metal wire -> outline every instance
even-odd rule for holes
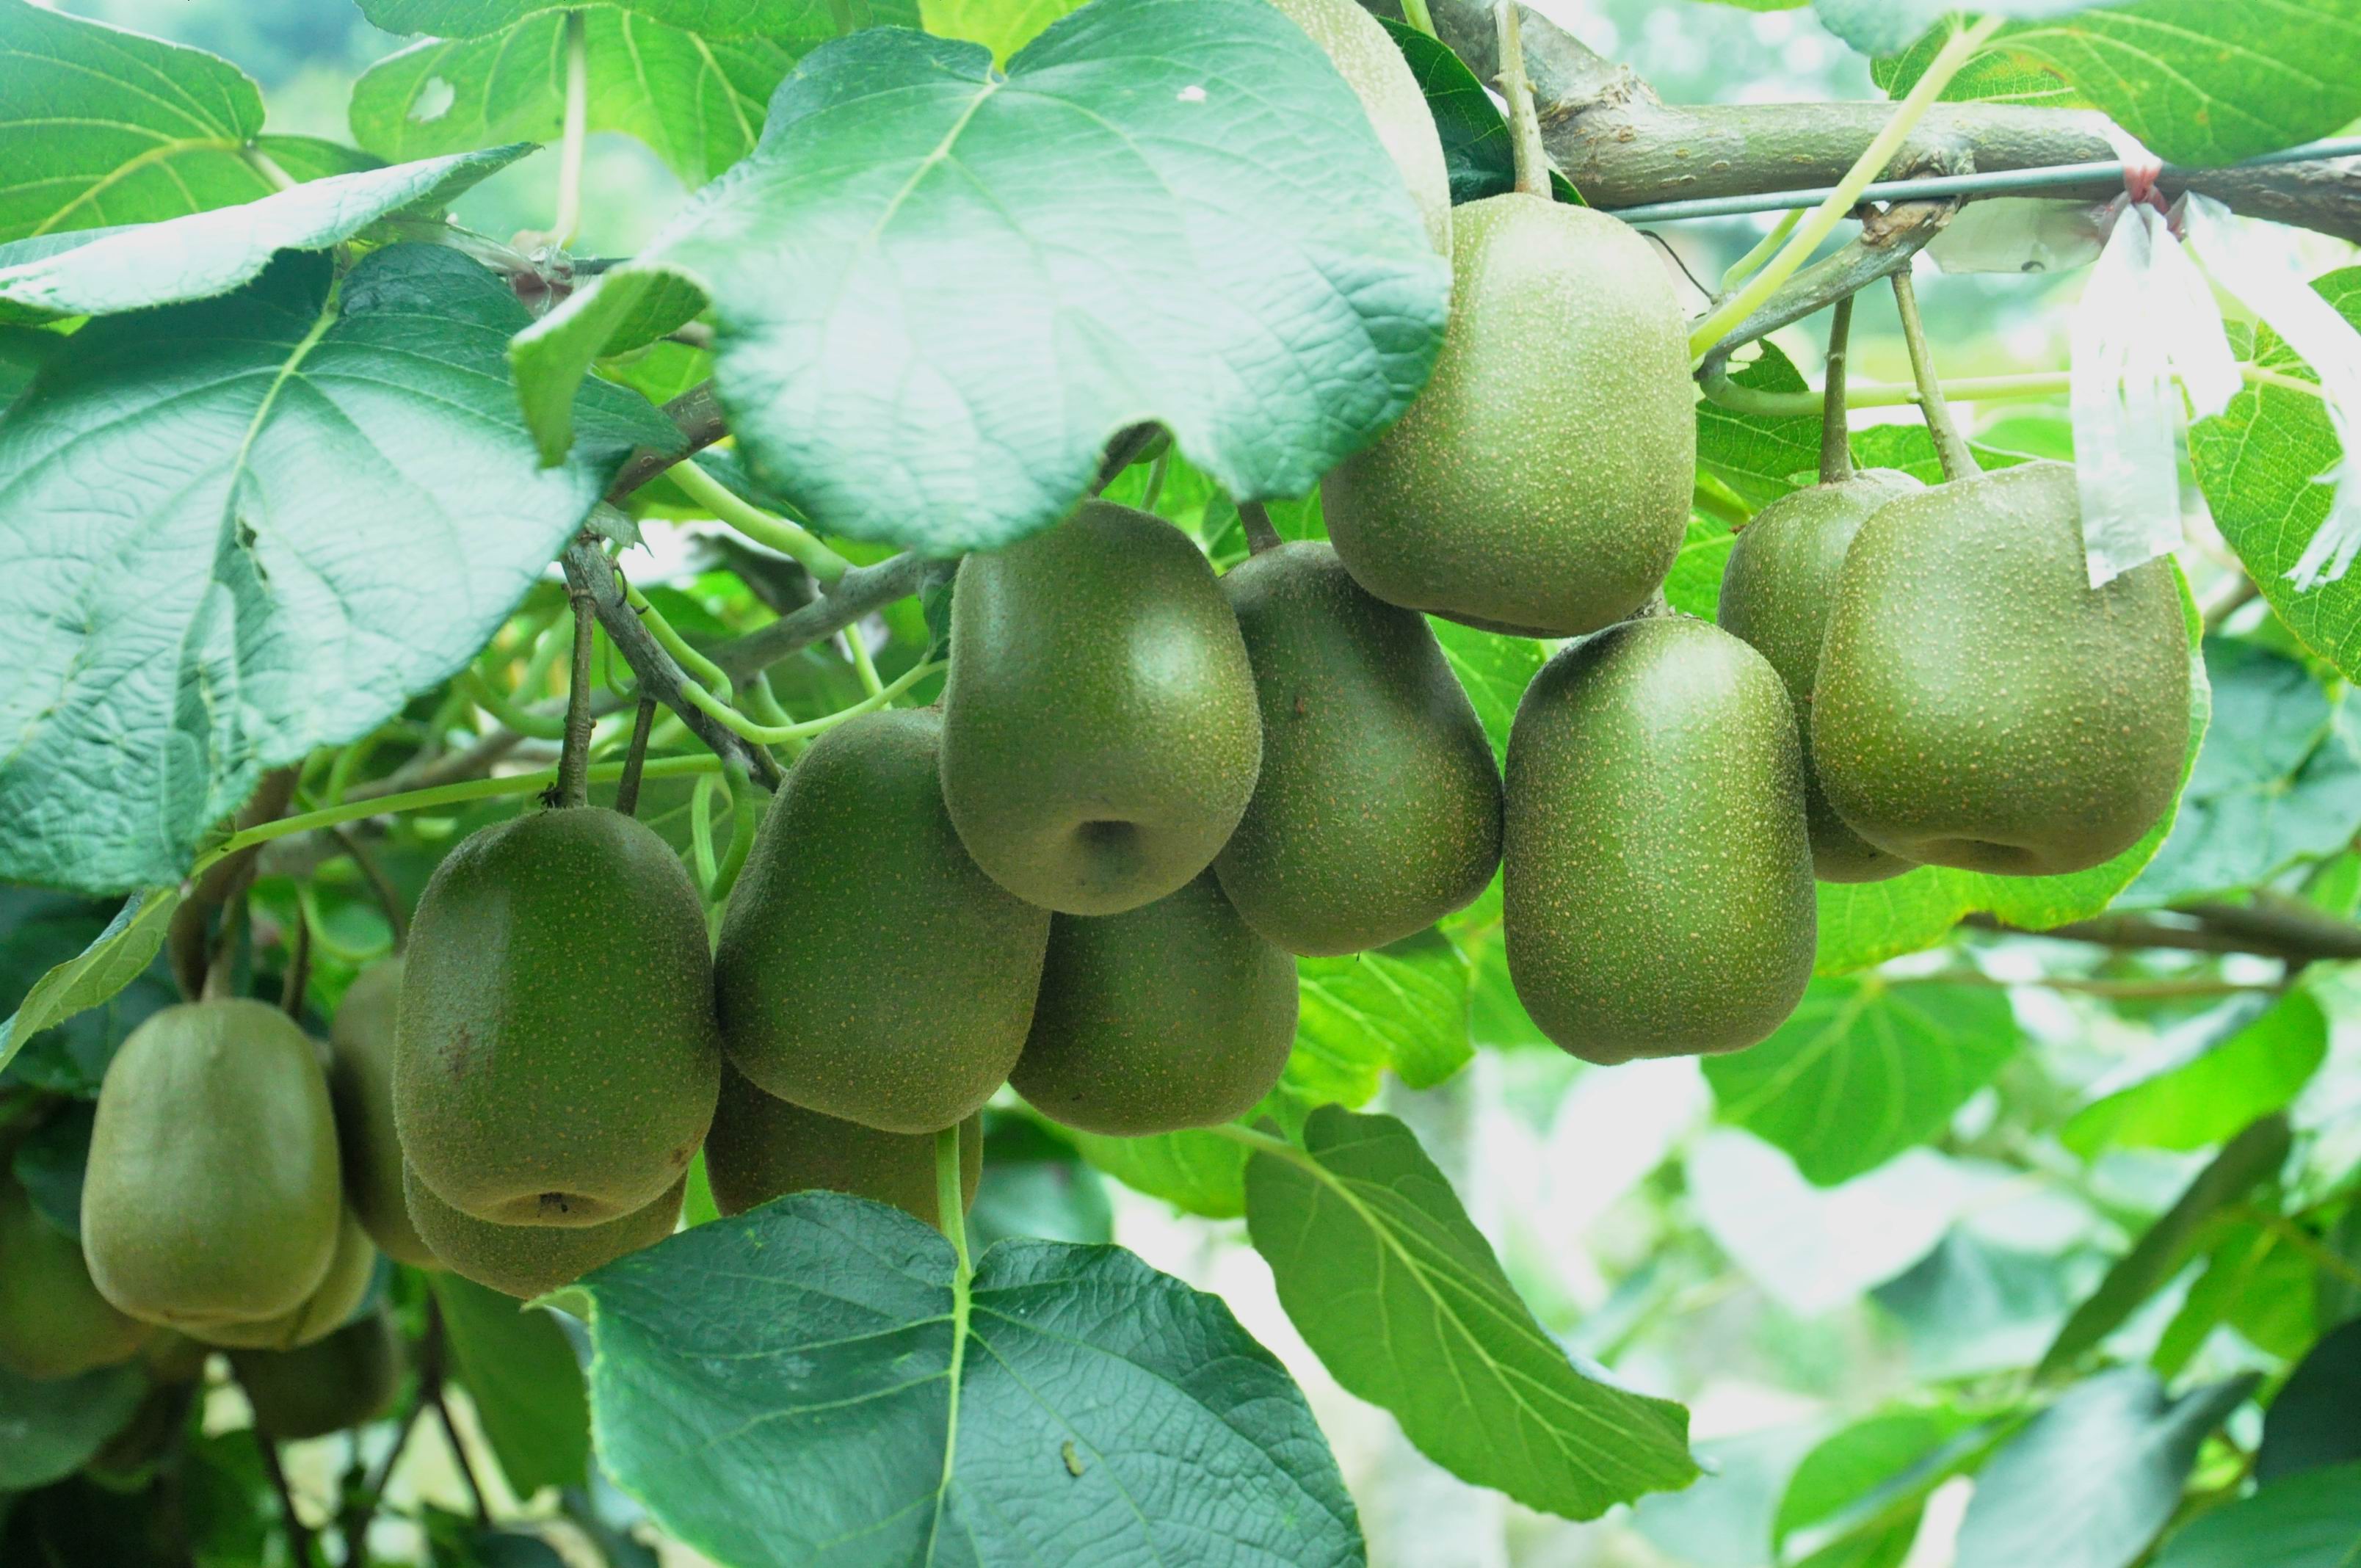
[[[1874,182],[1862,191],[1862,201],[1908,201],[2037,191],[2122,178],[2125,166],[2118,160],[2102,160],[2060,166]],[[1668,222],[1814,207],[1833,193],[1835,186],[1657,203],[1603,209],[1628,223]],[[2252,158],[2228,167],[2242,169],[2361,155],[2361,137],[2316,141]],[[2163,179],[2184,178],[2201,171],[2167,164]]]

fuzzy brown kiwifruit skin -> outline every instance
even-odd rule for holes
[[[343,1226],[338,1144],[325,1080],[313,1040],[280,1009],[248,999],[226,999],[165,1007],[133,1031],[109,1066],[98,1100],[82,1200],[82,1242],[93,1280],[105,1299],[131,1316],[195,1334],[280,1317],[299,1308],[328,1275]]]
[[[63,1378],[130,1359],[157,1330],[113,1307],[92,1282],[78,1241],[41,1218],[22,1187],[0,1175],[0,1365],[20,1376],[39,1379]]]
[[[1159,517],[1095,500],[1061,523],[999,552],[970,554],[960,567],[951,609],[950,667],[944,699],[941,769],[944,799],[963,844],[988,876],[1022,900],[1061,913],[1109,916],[1170,894],[1202,872],[1230,837],[1254,793],[1262,742],[1253,675],[1235,619],[1197,544]]]
[[[1298,955],[1337,955],[1370,948],[1410,936],[1476,898],[1499,865],[1502,804],[1499,773],[1482,726],[1422,616],[1373,598],[1355,583],[1328,544],[1306,541],[1276,546],[1234,567],[1221,581],[1239,620],[1255,675],[1264,732],[1263,769],[1246,814],[1213,864],[1224,892],[1248,924],[1272,942]]]
[[[521,1299],[535,1299],[623,1255],[654,1245],[675,1232],[686,1191],[686,1174],[645,1208],[613,1221],[590,1226],[510,1225],[481,1220],[460,1212],[441,1201],[412,1170],[405,1169],[405,1192],[414,1227],[447,1268],[475,1282]]]
[[[1814,762],[1831,806],[1863,839],[1907,860],[2006,875],[2054,875],[2095,867],[2136,844],[2172,805],[2187,759],[2191,692],[2189,630],[2169,559],[2152,560],[2093,590],[2089,585],[2074,469],[2044,461],[1954,482],[1891,501],[1861,525],[1840,575],[1818,667],[1813,711]]]
[[[405,960],[397,954],[363,971],[346,990],[331,1025],[328,1082],[336,1118],[346,1201],[376,1247],[401,1262],[427,1269],[439,1265],[411,1225],[401,1190],[401,1155],[392,1110],[392,1080],[398,1009]]]
[[[648,827],[608,809],[582,807],[543,811],[478,831],[445,857],[418,903],[408,948],[393,1069],[393,1106],[406,1166],[453,1209],[494,1223],[584,1226],[608,1223],[644,1211],[682,1178],[711,1119],[721,1062],[705,919],[699,896],[674,852]]]
[[[1596,630],[1636,611],[1663,581],[1686,535],[1695,461],[1694,399],[1684,317],[1664,268],[1637,231],[1602,214],[1512,192],[1455,209],[1453,316],[1432,379],[1404,416],[1373,444],[1337,466],[1323,484],[1323,509],[1332,543],[1357,582],[1383,600],[1488,629],[1561,637]]]
[[[1816,945],[1815,890],[1804,815],[1800,751],[1787,694],[1773,668],[1754,649],[1707,622],[1670,614],[1640,617],[1558,652],[1533,680],[1515,717],[1508,755],[1503,933],[1511,981],[1532,1020],[1559,1047],[1592,1063],[1735,1050],[1763,1040],[1794,1010],[1810,977]]]
[[[357,1220],[348,1209],[343,1216],[330,1266],[319,1285],[295,1308],[271,1318],[249,1321],[216,1323],[191,1331],[193,1338],[218,1347],[288,1350],[318,1342],[348,1320],[362,1302],[374,1277],[379,1254]]]
[[[1886,880],[1911,869],[1912,862],[1870,843],[1846,824],[1828,802],[1813,766],[1810,724],[1821,649],[1844,560],[1863,522],[1887,502],[1924,488],[1913,477],[1896,470],[1860,471],[1841,480],[1800,489],[1769,503],[1739,534],[1725,565],[1716,622],[1762,652],[1783,679],[1794,704],[1804,757],[1806,815],[1817,877],[1827,882],[1854,883]]]
[[[1276,1086],[1292,1043],[1299,1007],[1295,959],[1241,920],[1210,872],[1165,899],[1115,917],[1060,916],[1053,927],[1032,1034],[1010,1081],[1033,1106],[1052,1120],[1089,1132],[1122,1137],[1225,1123],[1249,1110]]]
[[[765,1091],[817,1112],[895,1134],[930,1134],[972,1115],[1004,1082],[1023,1047],[1031,1018],[1051,916],[999,887],[969,857],[944,806],[938,771],[941,716],[928,709],[864,714],[829,731],[796,762],[770,807],[730,899],[716,957],[716,998],[729,1061]]]
[[[824,1114],[773,1097],[733,1070],[726,1071],[714,1124],[706,1145],[706,1172],[718,1211],[728,1217],[791,1192],[818,1190],[843,1192],[902,1208],[930,1225],[940,1223],[934,1135],[889,1133]],[[963,1201],[972,1205],[981,1174],[982,1134],[980,1116],[972,1115],[960,1124]]]

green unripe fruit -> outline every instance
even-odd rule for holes
[[[1256,931],[1291,953],[1330,955],[1359,951],[1407,937],[1475,899],[1488,884],[1500,855],[1500,776],[1482,726],[1422,616],[1375,598],[1356,585],[1325,543],[1279,545],[1239,565],[1222,579],[1245,639],[1260,706],[1265,758],[1247,813],[1213,864],[1224,894]]]
[[[231,1365],[253,1409],[258,1431],[281,1442],[317,1438],[363,1424],[387,1412],[400,1386],[404,1360],[402,1342],[387,1312],[370,1313],[300,1349],[285,1351],[238,1351],[230,1355]]]
[[[1664,614],[1626,622],[1556,653],[1528,687],[1514,722],[1507,762],[1504,946],[1515,991],[1542,1031],[1568,1052],[1592,1062],[1736,1050],[1763,1039],[1795,1008],[1810,977],[1816,945],[1815,892],[1804,817],[1800,752],[1786,692],[1770,665],[1748,645],[1704,621]]]
[[[93,1279],[105,1298],[127,1314],[195,1334],[291,1313],[322,1285],[336,1249],[342,1220],[337,1143],[326,1085],[313,1041],[278,1008],[238,998],[169,1007],[152,1015],[125,1041],[107,1070],[98,1100],[82,1201],[82,1240]]]
[[[42,1379],[63,1378],[129,1359],[155,1330],[113,1307],[92,1283],[79,1244],[40,1216],[21,1187],[0,1177],[0,1365],[20,1376]]]
[[[1270,0],[1328,54],[1336,70],[1360,99],[1381,142],[1401,173],[1437,253],[1450,255],[1452,211],[1448,172],[1438,134],[1424,95],[1401,52],[1379,23],[1353,0]]]
[[[351,1317],[368,1293],[379,1255],[357,1220],[347,1210],[340,1226],[336,1248],[324,1278],[297,1308],[273,1318],[247,1322],[212,1324],[194,1332],[203,1342],[222,1347],[287,1350],[318,1342]]]
[[[1847,553],[1864,521],[1889,500],[1924,489],[1917,480],[1897,470],[1867,470],[1838,482],[1809,487],[1774,500],[1741,531],[1726,564],[1717,619],[1720,627],[1756,648],[1780,675],[1793,701],[1804,758],[1806,819],[1816,873],[1821,881],[1853,883],[1882,881],[1909,870],[1911,862],[1869,843],[1850,828],[1829,805],[1813,765],[1810,727],[1815,686],[1826,627]]]
[[[1683,314],[1664,267],[1636,230],[1597,212],[1511,193],[1464,204],[1454,213],[1455,309],[1433,378],[1406,414],[1379,440],[1336,468],[1323,485],[1323,507],[1332,543],[1357,581],[1382,600],[1490,628],[1559,637],[1598,630],[1635,611],[1665,577],[1686,531],[1695,461],[1694,394]]]
[[[392,1112],[392,1080],[398,1006],[405,965],[398,955],[362,972],[346,992],[331,1025],[328,1081],[337,1124],[346,1202],[376,1246],[400,1262],[428,1269],[438,1265],[411,1225],[401,1190],[402,1158]]]
[[[951,615],[950,669],[944,702],[941,776],[946,805],[969,853],[997,883],[1027,901],[1061,913],[1104,916],[1137,907],[1180,889],[1206,867],[1230,836],[1254,791],[1262,745],[1251,671],[1235,619],[1204,557],[1189,539],[1160,519],[1119,506],[1092,501],[1064,522],[999,553],[969,554],[958,575]]]
[[[644,1209],[607,1223],[588,1226],[507,1225],[465,1214],[440,1200],[412,1170],[405,1170],[405,1191],[414,1227],[448,1269],[489,1288],[527,1301],[555,1289],[609,1262],[662,1241],[675,1231],[686,1186],[686,1174]]]
[[[705,1153],[708,1183],[720,1214],[734,1215],[789,1192],[815,1190],[842,1192],[902,1208],[930,1225],[939,1223],[934,1135],[892,1134],[829,1116],[773,1097],[733,1070],[727,1072]],[[980,1176],[983,1141],[980,1116],[972,1115],[960,1124],[963,1201],[972,1205]]]
[[[1025,1044],[1048,936],[1049,913],[1014,896],[986,876],[965,851],[943,802],[938,764],[942,719],[931,710],[865,714],[828,732],[798,760],[769,810],[730,900],[716,958],[716,998],[729,1059],[765,1091],[822,1113],[894,1133],[929,1134],[973,1113],[1003,1083]]]
[[[392,1081],[399,1140],[407,1167],[446,1204],[481,1220],[506,1224],[597,1226],[641,1213],[681,1179],[710,1120],[720,1071],[710,962],[701,902],[680,862],[652,829],[613,811],[588,807],[544,811],[473,834],[439,865],[418,904],[407,958]],[[420,1231],[432,1250],[452,1261],[432,1234]]]
[[[1122,1137],[1225,1123],[1249,1110],[1276,1086],[1293,1042],[1298,1000],[1295,960],[1242,921],[1209,872],[1166,898],[1119,916],[1057,918],[1053,927],[1033,1029],[1011,1081],[1031,1104],[1052,1120],[1086,1131]]]
[[[2189,634],[2169,560],[2155,559],[2094,590],[2088,584],[2075,474],[2068,465],[2035,462],[1894,499],[1864,522],[1845,562],[1820,661],[1813,717],[1815,762],[1831,805],[1865,839],[1909,860],[2007,875],[2059,874],[2097,866],[2136,843],[2172,804],[2189,747]]]

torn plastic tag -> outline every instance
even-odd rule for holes
[[[2191,193],[2180,203],[2186,229],[2207,274],[2269,326],[2317,375],[2332,424],[2345,455],[2314,480],[2334,487],[2329,513],[2286,576],[2301,591],[2342,577],[2361,552],[2361,494],[2353,483],[2352,433],[2361,426],[2361,334],[2300,275],[2253,246],[2227,208],[2213,199]]]
[[[1972,202],[1960,208],[1926,248],[1938,268],[1947,274],[1977,273],[2047,274],[2071,270],[2092,264],[2101,256],[2109,220],[2110,203],[2028,198],[1993,198]]]
[[[2088,580],[2094,589],[2180,545],[2182,509],[2175,442],[2183,414],[2175,373],[2201,417],[2221,411],[2242,384],[2219,313],[2202,280],[2157,211],[2119,200],[2111,205],[2120,214],[2074,314],[2071,338],[2070,406]]]

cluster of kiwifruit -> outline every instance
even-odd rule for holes
[[[1432,118],[1391,40],[1349,0],[1279,0],[1355,84],[1454,270],[1455,310],[1432,383],[1391,431],[1331,475],[1323,492],[1330,541],[1268,547],[1218,579],[1196,544],[1159,518],[1104,502],[957,574],[948,686],[939,709],[871,712],[833,729],[798,760],[763,820],[710,955],[699,900],[678,860],[648,828],[607,809],[551,810],[481,831],[451,852],[421,899],[405,969],[366,975],[338,1016],[337,1060],[355,1075],[341,1202],[327,1086],[295,1025],[258,1003],[209,1002],[160,1014],[126,1044],[102,1093],[83,1226],[98,1292],[128,1314],[227,1343],[295,1343],[350,1310],[358,1226],[388,1251],[529,1297],[672,1232],[698,1146],[724,1213],[805,1187],[852,1190],[936,1218],[933,1134],[960,1125],[972,1194],[978,1110],[1006,1082],[1054,1121],[1115,1136],[1211,1124],[1246,1113],[1277,1083],[1296,1024],[1295,956],[1354,953],[1407,937],[1477,897],[1503,864],[1505,949],[1518,995],[1548,1037],[1592,1062],[1741,1048],[1768,1036],[1799,1000],[1815,953],[1815,878],[1865,882],[1926,863],[2026,875],[2088,868],[2131,846],[2169,805],[2185,753],[2190,649],[2169,563],[2088,586],[2072,470],[2042,462],[1931,488],[1874,471],[1801,491],[1763,510],[1730,554],[1719,626],[1663,609],[1658,592],[1686,532],[1696,454],[1685,323],[1666,275],[1635,232],[1601,214],[1513,193],[1451,208]],[[1502,773],[1422,611],[1510,634],[1567,639],[1522,696]]]

